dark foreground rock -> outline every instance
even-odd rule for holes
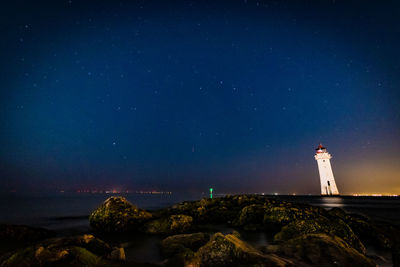
[[[334,236],[338,236],[350,245],[361,253],[365,254],[366,249],[364,245],[354,233],[350,227],[339,218],[332,219],[330,220],[322,216],[320,216],[314,219],[304,220],[296,220],[283,227],[279,233],[274,236],[274,240],[279,242],[283,242],[293,238],[297,236],[305,234],[320,233],[325,233]]]
[[[19,250],[5,257],[0,266],[14,266],[18,267],[29,266],[119,266],[125,258],[124,252],[119,248],[112,248],[107,244],[91,235],[85,235],[74,237],[49,239],[37,244]]]
[[[398,240],[400,237],[400,230],[393,226],[387,223],[381,222],[374,222],[370,220],[364,216],[357,214],[348,214],[342,210],[338,208],[334,208],[328,211],[328,216],[333,219],[338,218],[342,219],[350,227],[363,243],[371,245],[375,247],[386,249],[390,249],[397,239]]]
[[[264,215],[268,207],[266,204],[260,205],[262,204],[251,204],[253,205],[244,206],[246,207],[242,208],[239,214],[235,220],[233,221],[233,225],[236,226],[241,227],[246,230],[251,231],[263,230],[265,228],[263,222]]]
[[[284,256],[315,266],[366,266],[364,267],[373,266],[377,266],[373,261],[350,246],[340,238],[336,236],[331,236],[324,234],[305,234],[284,242],[277,246],[272,246],[269,250]]]
[[[51,231],[41,228],[31,227],[23,225],[16,225],[0,224],[0,263],[3,258],[3,255],[8,252],[13,251],[17,249],[25,247],[39,241],[56,236],[55,232]]]
[[[220,233],[216,233],[208,241],[208,236],[201,233],[195,233],[197,234],[173,236],[167,238],[162,241],[162,247],[165,255],[171,257],[166,263],[170,266],[296,266],[294,262],[283,258],[271,253],[269,254],[264,254],[240,239],[236,234],[232,234],[224,235]]]
[[[229,234],[225,236],[221,233],[217,233],[212,236],[210,241],[196,252],[192,260],[188,262],[188,265],[199,266],[295,266],[293,262],[280,257],[274,254],[265,255],[240,239],[235,235]]]
[[[183,234],[170,236],[166,238],[160,243],[162,255],[166,258],[169,258],[177,255],[177,256],[189,254],[193,254],[202,246],[206,244],[210,240],[210,235],[205,233],[193,233],[191,234]]]
[[[90,225],[93,230],[98,233],[123,233],[137,230],[142,224],[152,218],[152,214],[144,210],[140,209],[133,205],[129,202],[123,197],[110,197],[98,208],[94,211],[92,213],[89,218]]]

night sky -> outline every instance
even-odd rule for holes
[[[205,192],[212,186],[215,193],[231,193],[248,192],[318,194],[320,189],[317,165],[313,155],[320,141],[332,155],[332,165],[339,191],[344,194],[357,193],[400,193],[400,3],[396,1],[203,1],[53,1],[8,1],[1,4],[0,13],[0,191],[49,191],[86,189],[163,190],[178,192]]]

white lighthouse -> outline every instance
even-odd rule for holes
[[[332,157],[327,151],[320,143],[316,150],[315,158],[317,162],[320,176],[321,188],[321,195],[339,195],[339,192],[336,185],[333,174],[330,162],[330,160]]]

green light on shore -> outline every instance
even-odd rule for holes
[[[213,196],[213,188],[208,189],[210,190],[210,197],[212,200]]]

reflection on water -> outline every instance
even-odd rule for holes
[[[335,207],[342,208],[344,207],[344,202],[343,198],[339,197],[321,197],[321,202],[320,206],[331,208]]]

